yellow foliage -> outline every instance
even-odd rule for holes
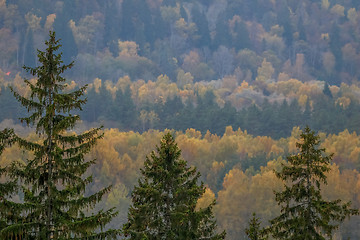
[[[360,140],[358,135],[354,132],[350,134],[348,130],[344,130],[346,131],[341,132],[337,135],[334,134],[330,135],[323,141],[322,146],[330,153],[334,153],[333,161],[338,165],[345,166],[352,168],[359,164],[359,159],[353,158],[356,156],[357,150],[360,146]]]
[[[107,91],[111,94],[113,100],[114,98],[115,100],[116,95],[116,91],[118,90],[116,86],[114,86],[114,85],[110,80],[106,80],[105,83],[105,87]]]
[[[273,194],[273,190],[279,191],[284,184],[275,177],[274,170],[279,172],[283,164],[287,164],[282,153],[297,153],[295,143],[299,141],[301,132],[299,127],[294,127],[290,137],[276,140],[270,138],[250,135],[240,129],[236,130],[229,126],[222,137],[208,132],[203,137],[201,132],[194,129],[188,129],[185,133],[179,132],[175,133],[177,143],[182,152],[182,157],[187,161],[189,166],[196,166],[206,184],[211,186],[198,201],[198,208],[207,206],[218,194],[217,204],[214,208],[220,228],[228,230],[229,237],[235,238],[242,233],[252,212],[256,211],[260,218],[265,221],[277,215],[279,210]],[[108,184],[114,184],[114,192],[108,196],[105,203],[108,207],[115,206],[122,208],[129,203],[129,191],[134,185],[140,175],[139,170],[143,165],[146,156],[154,149],[164,132],[153,130],[146,131],[141,134],[133,132],[122,132],[117,129],[105,129],[103,137],[90,153],[87,159],[97,159],[97,164],[89,170],[96,180],[92,186],[92,190],[100,189]],[[328,174],[328,185],[322,187],[324,196],[330,200],[338,199],[351,200],[356,207],[360,206],[360,173],[351,169],[359,166],[360,160],[360,139],[357,134],[344,131],[336,135],[328,135],[320,133],[322,143],[320,147],[327,149],[327,153],[334,153],[334,161],[337,165],[332,165],[331,170]],[[259,172],[241,170],[241,161],[246,157],[250,158],[260,153],[275,154],[274,160],[261,167]],[[0,157],[1,167],[15,160],[24,161],[32,156],[19,151],[15,145],[6,149]],[[36,134],[31,134],[27,138],[38,140]],[[232,168],[228,173],[224,170]],[[220,179],[225,175],[224,180]]]
[[[13,80],[13,85],[17,92],[21,95],[25,97],[28,97],[30,93],[30,88],[24,83],[23,79],[18,72]],[[31,84],[36,82],[36,79],[30,79]]]
[[[122,41],[118,40],[119,56],[126,57],[137,57],[138,55],[138,50],[139,46],[135,43],[137,42],[129,41]]]
[[[360,157],[360,145],[359,147],[355,147],[351,152],[349,156],[349,160],[352,162],[356,162],[359,161]]]
[[[121,201],[126,201],[127,195],[128,197],[129,192],[125,185],[121,183],[117,184],[112,188],[112,190],[107,197],[106,202],[106,206],[109,208],[118,206]],[[127,201],[130,202],[130,200]]]
[[[330,11],[331,11],[331,13],[335,14],[339,17],[343,17],[345,16],[344,11],[345,8],[341,5],[340,4],[336,4],[336,5],[332,7]]]
[[[261,67],[259,67],[257,71],[258,75],[256,79],[256,81],[264,82],[272,78],[272,74],[273,75],[275,70],[274,69],[270,61],[269,63],[264,57],[262,64],[261,63]]]
[[[100,89],[102,85],[102,80],[98,78],[95,78],[93,82],[93,85],[96,93],[99,93]]]
[[[243,80],[240,86],[240,89],[245,89],[249,88],[249,86],[248,82],[244,81]]]
[[[216,199],[215,196],[215,195],[211,189],[207,187],[205,190],[205,193],[199,198],[197,202],[196,209],[197,210],[203,209],[207,207]]]
[[[71,81],[69,85],[68,83],[64,85],[66,85],[65,91],[71,91],[75,89],[77,85],[75,81]]]
[[[90,47],[94,48],[95,43],[94,43],[97,32],[100,31],[103,27],[102,22],[100,18],[100,15],[94,14],[92,15],[87,15],[79,20],[78,24],[74,23],[76,22],[72,20],[69,21],[69,25],[73,33],[75,41],[79,49],[80,50],[88,48],[86,47]]]
[[[321,35],[321,39],[326,41],[327,43],[330,39],[329,34],[327,33],[322,33]]]
[[[304,95],[300,95],[298,99],[298,103],[301,107],[305,108],[306,104],[308,100],[308,96]]]
[[[187,38],[193,35],[196,30],[196,26],[195,23],[187,23],[184,18],[181,18],[175,22],[175,28],[179,35],[183,37],[183,38]]]
[[[189,72],[185,73],[181,68],[178,72],[177,77],[177,85],[181,88],[185,88],[183,87],[187,85],[190,86],[194,83],[193,82],[194,77]]]
[[[329,0],[322,0],[322,8],[326,10],[328,9],[330,5]]]
[[[301,132],[300,127],[293,127],[293,129],[291,135],[288,139],[288,152],[291,153],[295,153],[297,150],[296,143],[300,137]]]
[[[29,26],[34,32],[41,29],[40,22],[42,18],[41,17],[37,17],[36,15],[29,12],[25,15],[25,19]]]
[[[233,135],[234,133],[232,126],[228,126],[225,128],[225,132],[224,135],[229,136]]]
[[[310,81],[312,82],[307,82],[303,84],[300,86],[298,94],[303,94],[307,95],[311,98],[315,98],[315,97],[320,95],[322,94],[323,84],[320,83],[320,81]]]
[[[291,79],[287,81],[281,81],[274,84],[274,90],[275,90],[279,93],[281,93],[287,96],[295,94],[299,91],[300,87],[304,84],[302,82],[296,79]]]
[[[116,89],[120,89],[124,92],[126,88],[127,87],[131,85],[132,83],[130,78],[127,74],[126,76],[122,77],[119,78],[115,86],[118,88]]]
[[[165,88],[169,85],[170,81],[169,77],[166,75],[161,74],[161,76],[160,74],[157,78],[156,84],[158,88],[159,87]]]
[[[357,201],[356,197],[360,196],[360,189],[354,188],[359,180],[360,174],[355,170],[345,170],[340,172],[339,167],[335,164],[333,164],[330,171],[327,174],[327,180],[328,184],[323,186],[322,187],[322,194],[326,200],[333,200],[340,199],[345,202],[352,201],[353,203]]]
[[[201,136],[201,132],[196,130],[192,128],[188,129],[187,129],[185,133],[186,136],[190,138],[197,138],[197,139],[201,138],[202,134]]]
[[[347,97],[341,97],[337,99],[335,103],[344,108],[345,109],[350,105],[351,101],[351,99]]]
[[[235,168],[229,171],[224,178],[223,189],[218,194],[217,204],[215,207],[215,211],[219,226],[227,231],[227,234],[230,239],[237,239],[238,236],[243,233],[249,218],[253,212],[256,212],[261,219],[265,221],[275,216],[279,210],[272,191],[281,189],[282,184],[275,176],[272,170],[253,176],[247,176],[240,170]]]
[[[284,153],[284,149],[279,146],[275,145],[272,145],[271,148],[269,156],[271,153],[272,153],[276,155],[279,155]]]
[[[290,80],[290,76],[286,73],[282,72],[280,72],[278,76],[278,81],[280,82],[284,82]]]
[[[356,85],[352,84],[353,85],[348,85],[345,83],[341,83],[340,88],[338,91],[339,92],[341,92],[342,97],[346,97],[350,99],[355,102],[359,103],[359,99],[360,100],[358,96],[360,92],[360,88]]]
[[[276,24],[277,25],[273,25],[270,30],[270,34],[273,35],[275,35],[279,37],[282,37],[284,30],[284,28],[283,27]]]
[[[355,8],[350,8],[347,13],[347,17],[352,24],[356,24],[358,19],[358,15]]]
[[[336,96],[339,92],[340,88],[338,86],[334,85],[330,86],[329,87],[329,88],[333,96]]]
[[[230,75],[226,76],[222,79],[222,87],[230,90],[236,89],[238,86],[237,80],[235,76],[232,75],[228,76]]]

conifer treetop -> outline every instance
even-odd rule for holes
[[[101,127],[92,129],[79,134],[69,132],[80,118],[79,115],[73,115],[70,111],[81,110],[86,101],[83,97],[86,86],[65,94],[66,80],[60,75],[73,66],[73,62],[67,65],[63,64],[62,54],[58,52],[61,46],[55,36],[55,32],[49,32],[49,39],[45,43],[47,47],[45,51],[38,51],[39,67],[23,67],[38,80],[34,83],[26,79],[24,80],[31,90],[29,97],[22,96],[12,89],[15,97],[29,111],[29,116],[20,119],[28,125],[34,125],[40,140],[35,142],[22,138],[14,134],[12,138],[20,147],[33,153],[33,157],[23,162],[13,162],[6,170],[7,175],[11,176],[12,180],[18,180],[24,197],[22,202],[11,205],[10,213],[16,213],[18,218],[8,218],[0,228],[0,236],[5,237],[16,235],[20,238],[31,239],[116,239],[120,231],[115,229],[104,230],[105,225],[118,213],[113,209],[103,210],[93,213],[89,213],[105,194],[111,190],[110,186],[88,196],[84,196],[87,185],[92,182],[92,176],[84,177],[85,173],[90,166],[94,164],[95,160],[85,161],[85,156],[102,136]]]
[[[345,218],[354,215],[359,214],[359,210],[350,208],[351,202],[344,203],[339,199],[331,201],[325,201],[321,194],[321,184],[327,184],[326,173],[330,171],[330,165],[333,154],[327,155],[324,148],[319,148],[320,140],[319,136],[307,126],[300,135],[301,139],[296,145],[299,149],[299,153],[287,157],[288,163],[284,165],[280,172],[276,172],[276,176],[285,182],[284,190],[279,192],[275,192],[275,199],[281,207],[281,214],[270,221],[271,225],[269,230],[275,239],[302,239],[306,240],[331,238],[333,232]]]
[[[187,167],[187,162],[181,158],[181,152],[170,132],[165,134],[156,148],[145,161],[144,166],[141,170],[142,176],[139,180],[132,193],[132,199],[133,205],[129,208],[128,221],[123,227],[124,235],[132,239],[220,239],[224,239],[225,233],[216,233],[216,223],[214,219],[212,211],[215,201],[207,207],[202,209],[196,210],[197,201],[205,191],[204,183],[198,184],[200,173],[195,168]]]

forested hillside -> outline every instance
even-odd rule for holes
[[[105,186],[112,184],[115,188],[96,209],[115,207],[121,212],[111,227],[117,228],[126,221],[127,211],[131,201],[130,194],[140,175],[146,155],[150,153],[166,130],[171,129],[186,161],[200,172],[207,189],[199,204],[209,204],[215,197],[217,201],[214,211],[219,227],[226,230],[228,239],[246,239],[244,230],[254,211],[262,220],[263,226],[280,212],[272,191],[280,191],[283,185],[276,177],[273,170],[278,170],[288,155],[296,152],[295,142],[299,140],[300,129],[308,125],[320,134],[322,145],[329,153],[334,153],[332,170],[328,175],[328,185],[321,190],[326,199],[342,199],[352,202],[355,209],[360,207],[360,59],[360,2],[355,0],[110,0],[0,0],[0,128],[13,127],[29,141],[38,141],[38,136],[20,124],[17,118],[26,115],[10,91],[10,87],[26,98],[31,92],[22,79],[27,77],[32,84],[36,81],[22,67],[38,67],[37,49],[44,50],[44,42],[50,30],[54,30],[61,40],[64,64],[75,61],[74,67],[64,74],[67,85],[64,93],[76,90],[88,83],[86,91],[87,102],[82,111],[77,111],[83,121],[75,132],[81,132],[91,126],[105,125],[104,138],[100,140],[87,159],[97,159],[97,164],[88,171],[95,176],[87,194],[95,193]],[[360,217],[353,217],[343,223],[334,239],[360,239]],[[0,168],[14,160],[25,160],[30,156],[15,145],[6,149],[0,157]]]
[[[176,142],[182,151],[182,156],[192,166],[196,166],[208,188],[199,205],[207,206],[216,196],[217,200],[214,211],[220,229],[225,229],[227,233],[227,239],[246,239],[244,230],[253,212],[257,213],[264,225],[268,225],[267,221],[279,214],[279,207],[272,192],[282,190],[283,183],[275,176],[274,169],[278,171],[288,155],[296,152],[295,143],[299,141],[300,128],[294,128],[290,137],[277,140],[267,137],[252,136],[245,131],[237,130],[227,127],[224,136],[219,136],[209,132],[203,135],[194,129],[189,129],[185,132],[174,132]],[[118,227],[126,221],[128,207],[131,201],[130,194],[140,175],[139,169],[144,166],[145,156],[152,151],[165,132],[150,130],[143,133],[129,132],[123,132],[116,129],[106,129],[104,139],[100,140],[87,159],[97,159],[97,164],[89,169],[95,180],[89,188],[89,194],[96,192],[104,186],[113,185],[113,190],[97,208],[117,207],[120,212],[119,216],[112,222],[112,227]],[[322,193],[326,200],[342,199],[346,201],[352,201],[352,207],[360,208],[360,137],[356,134],[345,131],[335,135],[328,135],[320,132],[321,147],[325,147],[328,153],[334,153],[332,169],[328,174],[328,185],[322,188]],[[359,239],[360,234],[358,227],[360,223],[360,217],[353,217],[343,223],[336,235],[343,238]],[[16,159],[24,160],[30,157],[27,153],[18,150],[16,146],[6,149],[0,157],[1,164],[5,165]],[[36,134],[29,134],[28,139],[34,142],[38,138]],[[23,129],[19,126],[15,126],[19,133]]]
[[[0,65],[1,107],[7,110],[1,112],[0,120],[18,117],[20,113],[8,92],[7,86],[14,84],[20,89],[21,77],[27,77],[21,66],[37,66],[36,50],[44,47],[42,43],[50,29],[55,30],[63,45],[63,58],[65,62],[76,61],[76,66],[68,73],[69,87],[74,88],[79,84],[90,83],[93,87],[88,90],[89,101],[82,118],[89,122],[101,121],[108,127],[117,127],[124,130],[143,131],[152,128],[160,129],[171,128],[182,130],[192,127],[204,133],[208,130],[221,135],[227,125],[248,130],[251,134],[272,136],[276,138],[289,136],[292,127],[310,125],[313,129],[331,133],[337,133],[346,129],[359,132],[358,116],[360,90],[358,84],[360,58],[358,41],[360,36],[358,9],[360,4],[356,1],[286,1],[282,0],[266,1],[227,0],[215,1],[139,0],[73,1],[27,1],[3,0],[0,4],[0,47],[2,56]],[[103,106],[98,105],[98,99],[102,100]]]

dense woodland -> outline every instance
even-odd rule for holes
[[[214,133],[223,134],[226,126],[244,129],[253,134],[277,138],[290,136],[292,127],[309,125],[312,129],[332,133],[337,133],[346,129],[359,132],[359,96],[358,77],[360,73],[356,66],[360,63],[359,44],[358,3],[354,1],[269,1],[219,1],[131,0],[85,1],[51,1],[47,0],[24,4],[20,1],[4,1],[0,3],[1,18],[0,35],[1,61],[0,66],[1,108],[7,110],[0,113],[0,120],[17,118],[21,113],[7,87],[12,84],[26,93],[21,78],[27,76],[21,66],[37,66],[36,49],[44,49],[42,43],[50,29],[54,29],[62,40],[64,63],[76,60],[76,66],[67,74],[70,89],[86,83],[91,85],[87,92],[89,100],[82,114],[83,120],[90,122],[102,122],[105,126],[137,131],[171,128],[184,131],[188,128],[194,128],[204,133],[208,130]],[[97,104],[100,98],[103,104]]]
[[[295,127],[292,132],[291,136],[277,140],[264,136],[254,136],[240,129],[235,130],[228,126],[224,135],[220,136],[208,132],[203,135],[195,129],[189,129],[185,132],[174,132],[176,142],[182,151],[182,156],[192,166],[196,166],[201,175],[201,180],[205,182],[207,189],[199,204],[209,204],[215,196],[218,202],[213,209],[220,229],[225,229],[227,233],[227,239],[238,239],[238,236],[244,236],[248,221],[254,211],[262,220],[263,224],[267,226],[267,220],[272,219],[279,214],[279,207],[275,200],[273,190],[278,191],[282,189],[283,183],[275,177],[274,169],[278,171],[288,155],[297,152],[295,143],[299,141],[300,129]],[[88,189],[90,194],[96,192],[103,187],[113,184],[113,190],[97,208],[116,206],[120,213],[111,226],[116,227],[126,222],[128,208],[131,201],[130,194],[140,175],[139,169],[143,166],[146,157],[158,143],[164,133],[157,130],[149,130],[142,133],[130,131],[126,132],[115,129],[106,129],[102,138],[87,157],[88,160],[96,158],[98,163],[89,169],[95,179]],[[360,136],[346,130],[337,134],[330,134],[320,133],[321,147],[325,147],[328,153],[334,153],[333,162],[331,170],[328,174],[328,185],[322,188],[322,193],[325,199],[342,199],[346,201],[352,201],[352,207],[360,208]],[[360,234],[357,227],[360,223],[360,217],[353,217],[343,223],[336,236],[345,238],[357,239]],[[30,157],[28,153],[21,151],[15,146],[6,149],[0,157],[1,163],[5,165],[16,159],[24,160]],[[27,138],[35,142],[38,137],[35,133],[31,133]],[[18,132],[22,132],[23,126],[14,126]],[[86,126],[79,126],[79,131],[83,130]]]
[[[44,50],[49,30],[54,30],[61,39],[64,64],[75,61],[75,66],[64,75],[67,80],[67,91],[77,90],[85,84],[89,85],[86,91],[87,103],[79,113],[83,122],[75,131],[82,131],[90,126],[105,125],[104,135],[87,158],[97,158],[97,164],[89,170],[95,177],[88,192],[95,193],[111,183],[114,189],[97,208],[117,206],[120,213],[110,226],[116,228],[125,222],[132,189],[136,183],[147,154],[153,150],[166,129],[172,129],[184,159],[201,173],[201,178],[208,187],[199,204],[211,202],[213,198],[218,199],[214,211],[219,227],[226,230],[228,239],[246,239],[244,230],[254,211],[264,224],[278,214],[279,208],[273,196],[273,190],[280,191],[283,185],[275,176],[273,169],[279,170],[287,155],[296,152],[295,142],[299,139],[300,129],[307,125],[320,133],[322,145],[329,153],[334,153],[332,171],[328,173],[328,185],[321,190],[327,199],[340,198],[352,202],[355,208],[360,208],[360,67],[360,2],[353,0],[270,0],[87,0],[64,1],[42,0],[0,0],[0,128],[13,127],[29,140],[36,141],[38,136],[20,125],[17,118],[26,114],[10,92],[10,85],[23,96],[29,96],[31,90],[23,83],[23,78],[29,78],[30,83],[36,81],[22,69],[23,65],[34,67],[39,66],[36,49]],[[336,234],[337,239],[360,239],[359,217],[354,217],[344,223]],[[24,160],[30,156],[15,145],[4,151],[0,158],[0,166],[4,166],[17,159]]]

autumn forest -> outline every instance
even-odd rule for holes
[[[37,51],[47,51],[45,42],[49,37],[49,31],[54,31],[60,40],[63,63],[70,64],[73,60],[75,64],[61,74],[64,79],[63,94],[82,91],[87,102],[80,108],[74,108],[71,113],[81,119],[71,133],[77,134],[102,125],[101,136],[85,157],[86,162],[96,158],[96,163],[88,168],[85,175],[93,175],[93,180],[87,187],[85,195],[90,196],[111,185],[113,189],[104,195],[93,211],[115,208],[119,212],[106,227],[116,229],[127,222],[129,207],[132,201],[132,192],[137,184],[147,157],[157,146],[165,134],[170,132],[181,152],[181,157],[200,173],[199,181],[204,182],[205,192],[197,202],[197,207],[206,207],[216,199],[213,209],[219,232],[226,230],[226,239],[249,239],[245,230],[254,211],[264,227],[281,212],[273,191],[282,191],[285,185],[276,175],[287,162],[287,156],[299,154],[298,144],[307,125],[318,134],[321,148],[333,158],[327,175],[327,183],[320,190],[325,200],[341,199],[357,210],[360,206],[360,2],[352,0],[110,0],[0,0],[0,129],[11,128],[25,140],[40,144],[41,140],[34,124],[29,127],[18,119],[30,115],[13,93],[32,98],[37,78],[23,66],[36,69],[42,64]],[[360,239],[360,216],[347,217],[333,235],[334,239]],[[25,162],[35,154],[19,149],[19,144],[11,144],[0,154],[0,169],[16,161]],[[15,201],[22,201],[22,194],[14,196]]]

